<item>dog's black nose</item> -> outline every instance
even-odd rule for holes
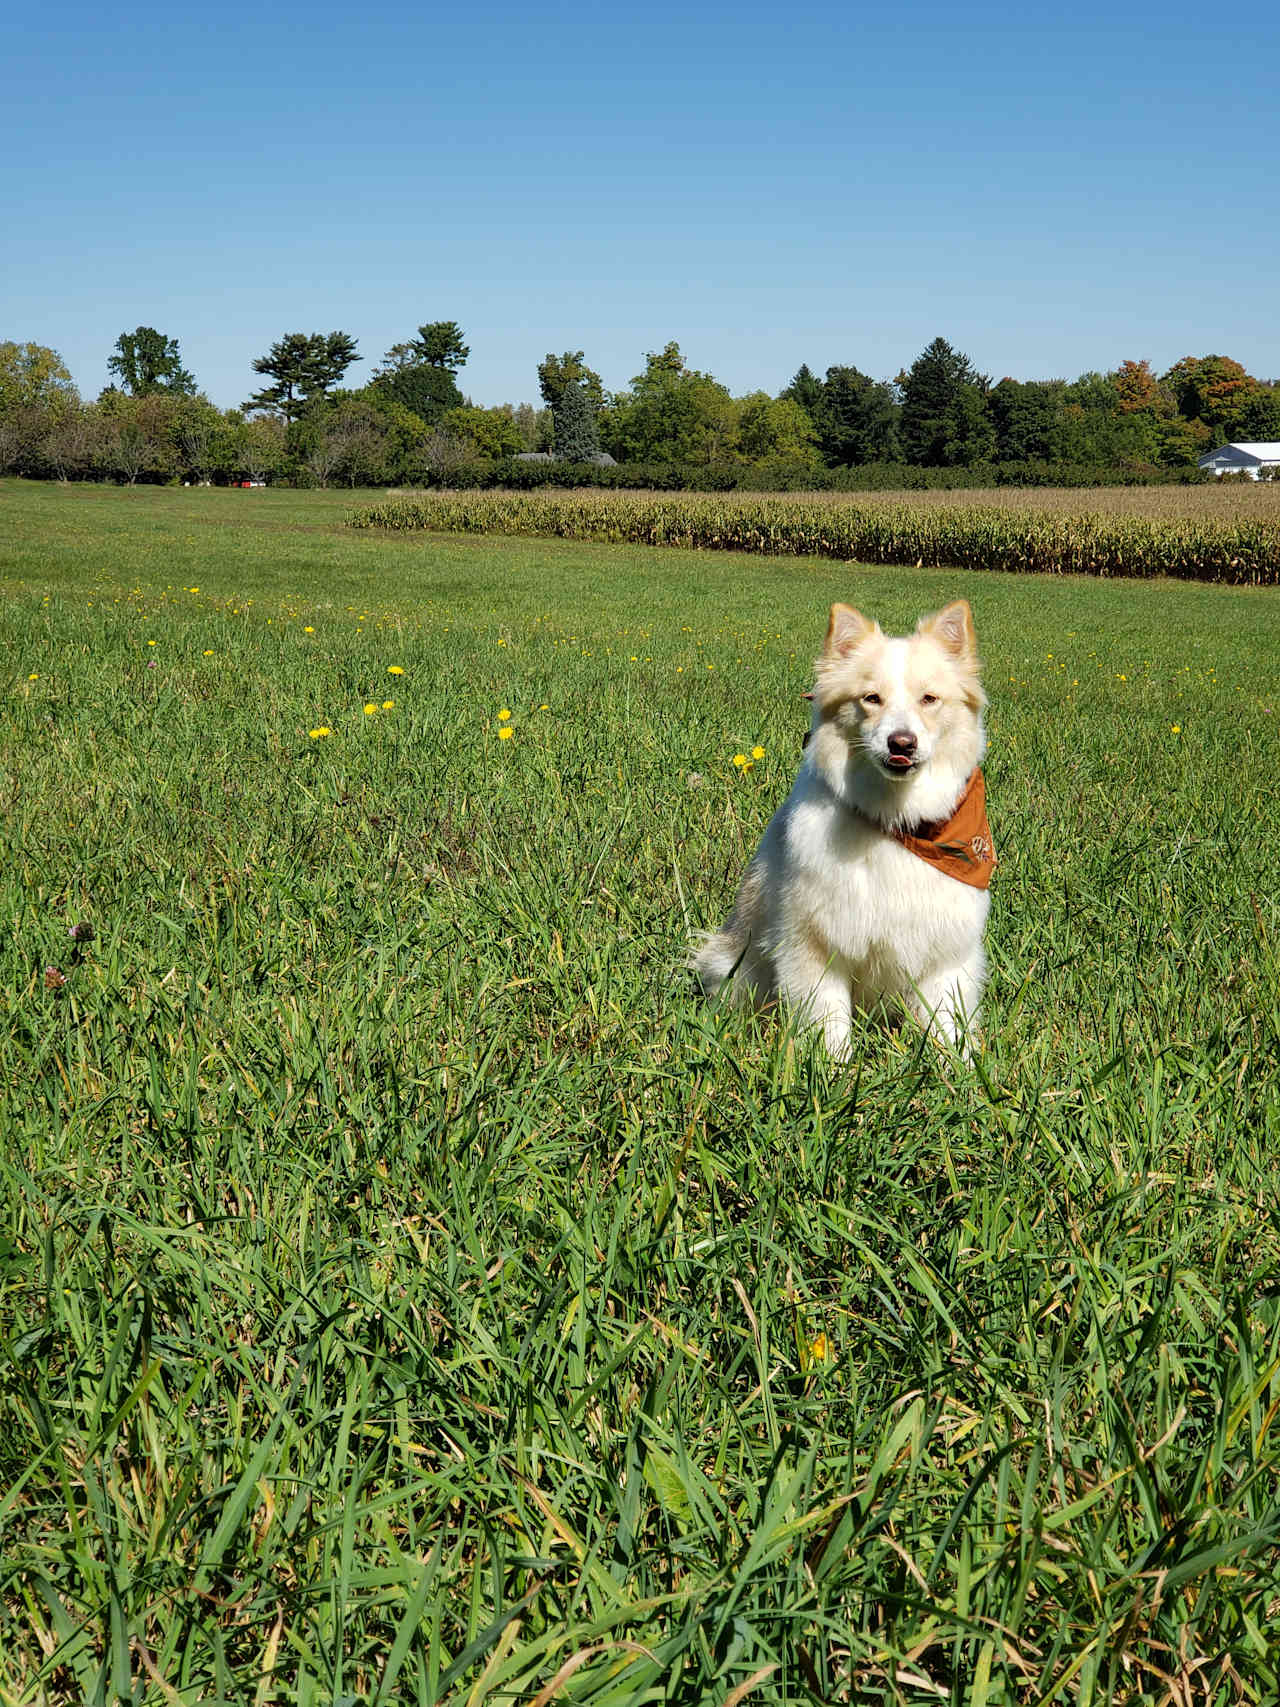
[[[916,735],[909,731],[898,731],[890,734],[887,742],[889,753],[894,756],[910,758],[914,755],[918,744]]]

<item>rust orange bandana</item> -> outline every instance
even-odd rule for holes
[[[946,821],[918,826],[914,831],[894,830],[892,834],[905,848],[945,874],[974,887],[988,889],[996,860],[986,807],[984,778],[980,769],[975,769],[954,812]]]

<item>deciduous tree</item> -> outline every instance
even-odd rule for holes
[[[477,454],[497,460],[512,456],[523,449],[523,438],[509,412],[502,408],[484,409],[469,404],[447,411],[440,419],[440,428],[447,433],[470,442]]]
[[[123,332],[119,336],[107,364],[108,371],[116,376],[124,390],[131,395],[140,397],[163,391],[179,396],[192,395],[197,391],[194,376],[182,366],[177,339],[168,337],[151,327],[139,325],[133,333]]]
[[[57,351],[33,342],[0,341],[0,416],[6,416],[16,409],[34,406],[65,406],[79,402],[79,396],[69,371]]]
[[[1059,380],[1019,382],[1006,377],[990,390],[987,401],[996,435],[996,458],[1004,463],[1048,459],[1052,454],[1054,430],[1061,416],[1065,383]]]
[[[287,436],[284,422],[278,416],[264,415],[241,423],[235,434],[231,451],[232,472],[256,482],[265,482],[274,473],[284,467],[287,454]]]
[[[59,480],[66,481],[89,473],[95,465],[100,437],[100,417],[95,405],[77,405],[73,408],[56,411],[44,410],[39,411],[46,421],[46,429],[36,448],[39,460],[46,466],[37,470],[42,473],[50,466]]]
[[[173,438],[183,468],[198,482],[208,482],[221,460],[222,444],[226,429],[224,417],[204,396],[177,400],[173,418]]]
[[[548,353],[537,369],[539,389],[545,404],[554,411],[558,406],[567,384],[575,383],[579,385],[592,412],[597,414],[606,406],[607,400],[600,376],[585,363],[584,353],[580,351],[566,352],[558,356]]]
[[[660,352],[646,355],[646,370],[632,381],[632,390],[616,400],[601,435],[607,449],[622,460],[654,460],[707,465],[733,453],[737,410],[727,390],[710,375],[686,368],[678,344],[672,341]]]
[[[1162,378],[1162,382],[1170,387],[1178,410],[1185,420],[1201,422],[1211,438],[1228,439],[1244,437],[1240,424],[1258,400],[1259,384],[1239,362],[1220,354],[1200,357],[1186,357],[1174,364]]]
[[[82,404],[68,368],[54,349],[31,342],[0,341],[0,469],[16,468],[26,472],[38,472],[52,460],[42,448],[46,440],[59,433],[63,424],[74,420],[82,414]],[[81,469],[76,457],[70,454],[59,466],[59,472]],[[78,423],[68,438],[88,442]]]
[[[132,485],[144,476],[153,481],[171,476],[179,466],[175,438],[177,400],[169,394],[152,392],[134,396],[114,389],[104,393],[97,410],[100,422],[96,460],[103,471]]]
[[[819,465],[815,427],[812,419],[798,401],[788,395],[774,399],[762,390],[738,400],[738,450],[742,456],[753,462],[775,459],[796,463]]]

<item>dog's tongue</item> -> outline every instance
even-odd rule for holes
[[[910,768],[912,763],[911,759],[903,755],[891,754],[888,761],[891,766],[897,769],[903,769]]]

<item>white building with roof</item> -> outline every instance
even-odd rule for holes
[[[1259,479],[1272,470],[1280,468],[1280,441],[1267,442],[1238,442],[1226,444],[1198,457],[1198,467],[1216,475],[1245,473],[1254,479]]]

